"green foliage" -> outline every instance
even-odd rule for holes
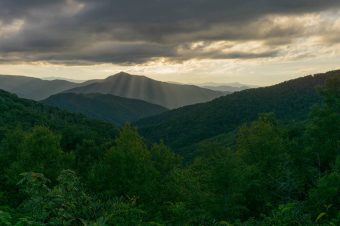
[[[181,149],[199,142],[204,139],[211,138],[220,134],[235,131],[242,123],[254,121],[259,113],[272,112],[281,120],[303,120],[307,118],[310,108],[314,105],[322,101],[315,88],[323,85],[327,79],[339,76],[340,71],[335,71],[313,76],[308,76],[285,82],[273,86],[255,89],[246,90],[221,97],[207,103],[188,106],[181,108],[148,118],[139,120],[136,124],[140,129],[142,135],[153,141],[158,141],[162,138],[165,143],[176,150]]]
[[[23,178],[17,183],[22,187],[22,191],[27,195],[27,199],[21,204],[20,209],[31,219],[38,224],[55,225],[75,225],[81,219],[91,218],[95,215],[91,206],[91,198],[83,191],[79,180],[71,170],[63,170],[57,180],[58,180],[57,185],[52,188],[47,187],[49,180],[45,178],[42,174],[32,173],[26,173],[22,174]]]
[[[260,114],[257,119],[242,125],[232,132],[225,131],[219,135],[195,145],[187,144],[194,149],[193,161],[184,161],[163,143],[151,144],[140,136],[135,128],[129,125],[122,127],[118,133],[110,125],[94,121],[17,98],[6,93],[0,93],[0,117],[0,225],[17,226],[64,225],[68,226],[147,225],[191,226],[195,225],[273,226],[302,226],[316,225],[329,226],[340,225],[340,133],[339,76],[320,91],[324,98],[324,102],[313,109],[309,117],[302,121],[281,122],[272,114]]]
[[[33,101],[21,99],[14,95],[0,90],[0,124],[1,130],[13,129],[18,126],[26,130],[38,125],[46,126],[55,131],[61,132],[71,127],[74,132],[81,131],[84,133],[89,133],[93,139],[94,138],[108,139],[116,134],[116,128],[110,124],[99,121],[89,119],[79,114],[74,114],[51,107],[48,107]]]
[[[151,147],[150,151],[151,153],[151,157],[155,168],[160,172],[161,176],[165,176],[175,168],[180,166],[180,161],[181,161],[179,156],[174,154],[168,147],[163,144],[165,143],[161,143],[159,144],[155,144]]]
[[[113,205],[107,218],[107,223],[110,225],[142,225],[145,212],[137,207],[136,206],[136,200],[131,200],[128,202],[117,202]]]
[[[311,189],[309,192],[307,202],[307,208],[311,208],[308,210],[315,216],[317,216],[315,221],[319,222],[325,219],[330,218],[336,217],[339,213],[340,199],[340,155],[338,155],[336,163],[333,170],[328,174],[326,174],[318,180],[316,187]]]
[[[11,159],[11,163],[5,173],[10,180],[14,179],[15,181],[19,180],[17,176],[22,172],[32,171],[41,173],[45,175],[49,178],[55,179],[63,167],[66,157],[62,151],[59,144],[60,138],[54,135],[51,131],[46,128],[42,127],[35,127],[31,133],[27,133],[18,141],[22,143],[18,145],[18,150],[16,150],[16,154]],[[4,151],[13,152],[9,149]]]
[[[261,223],[261,225],[265,225],[272,226],[270,225],[281,226],[310,226],[314,225],[314,224],[309,215],[304,213],[301,204],[297,203],[286,203],[288,204],[279,205],[278,208],[273,211],[270,217],[265,217],[265,218]]]
[[[307,128],[308,138],[306,145],[308,152],[314,156],[314,162],[321,171],[329,170],[331,166],[330,164],[334,163],[334,156],[339,155],[340,153],[340,84],[340,77],[336,77],[328,81],[325,88],[321,90],[321,94],[322,93],[325,100],[324,104],[315,108],[312,112],[311,117],[311,122]]]
[[[11,222],[12,218],[10,214],[1,210],[0,211],[0,225],[6,226],[10,226],[12,225]]]
[[[152,163],[151,154],[141,138],[135,129],[129,126],[124,126],[115,141],[115,145],[108,150],[106,152],[102,160],[97,163],[94,167],[91,180],[96,189],[102,193],[107,195],[130,196],[136,196],[142,199],[150,199],[155,188],[155,179],[158,175]]]

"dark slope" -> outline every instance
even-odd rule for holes
[[[42,103],[53,106],[73,112],[82,113],[90,117],[111,122],[120,125],[126,122],[132,122],[142,118],[162,113],[168,110],[167,109],[158,105],[148,103],[144,101],[135,99],[131,99],[120,97],[115,96],[107,94],[85,94],[66,93],[54,95],[42,101]]]
[[[321,101],[315,87],[323,85],[326,79],[335,76],[340,76],[340,71],[335,71],[313,76],[308,76],[292,80],[268,87],[245,90],[216,99],[208,103],[189,106],[167,112],[157,116],[140,120],[136,124],[139,128],[140,132],[147,138],[153,140],[158,140],[163,139],[165,143],[174,148],[181,148],[222,133],[226,133],[235,129],[241,124],[255,119],[259,113],[266,112],[274,112],[279,119],[284,120],[300,120],[306,117],[310,109],[315,104]]]
[[[117,130],[112,124],[96,120],[90,119],[80,114],[71,113],[52,107],[46,106],[40,103],[34,101],[18,98],[16,95],[0,90],[0,127],[11,129],[18,126],[24,129],[29,129],[37,125],[41,125],[46,126],[55,131],[66,131],[70,129],[74,131],[73,134],[78,133],[88,134],[85,136],[96,136],[100,140],[108,138],[111,139],[116,134]],[[0,139],[1,137],[1,130],[0,132]]]
[[[147,102],[163,106],[172,109],[187,105],[209,101],[217,97],[224,95],[222,92],[214,91],[191,85],[183,85],[167,83],[158,81],[142,76],[131,75],[122,72],[115,75],[88,85],[68,90],[64,92],[79,93],[95,93],[110,94],[118,96],[143,100]]]
[[[68,81],[62,80],[55,80],[49,81],[36,78],[21,76],[14,76],[0,75],[0,89],[13,93],[14,93],[20,97],[35,100],[41,100],[46,98],[54,94],[56,94],[65,90],[80,86],[80,83],[73,83]]]

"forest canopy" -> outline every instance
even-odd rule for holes
[[[293,120],[283,122],[277,119],[275,114],[268,112],[260,113],[256,120],[238,126],[232,145],[222,145],[218,142],[211,142],[207,145],[203,145],[197,155],[189,161],[183,161],[183,157],[175,153],[162,142],[152,144],[139,135],[138,130],[130,125],[117,128],[108,123],[92,120],[80,115],[70,113],[19,98],[5,92],[0,93],[0,225],[89,225],[93,226],[112,225],[206,225],[340,225],[340,75],[330,80],[318,91],[323,101],[312,108],[306,121]]]

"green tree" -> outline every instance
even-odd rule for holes
[[[7,146],[8,150],[4,152],[10,152],[14,150],[7,159],[12,161],[5,171],[6,176],[7,174],[7,179],[13,183],[16,183],[20,177],[19,175],[23,172],[29,172],[29,171],[41,173],[52,179],[56,179],[64,165],[64,161],[67,159],[60,147],[60,137],[55,134],[45,127],[38,126],[33,129],[31,133],[26,133],[17,141],[18,145],[14,147],[11,140],[13,136],[10,136],[9,142]]]
[[[318,168],[321,173],[330,169],[336,158],[336,156],[340,154],[340,76],[331,79],[327,81],[326,86],[322,88],[320,92],[324,98],[324,104],[315,108],[312,112],[309,125],[307,131],[306,152],[313,157],[314,163]]]
[[[112,195],[131,197],[135,196],[143,200],[151,200],[156,187],[156,180],[158,173],[152,163],[151,154],[144,142],[135,129],[130,126],[124,126],[115,141],[115,145],[110,148],[105,154],[102,160],[97,163],[93,168],[91,177],[92,187],[101,192],[109,197]]]
[[[161,175],[163,177],[167,175],[174,169],[180,166],[181,161],[180,156],[177,155],[169,148],[162,142],[159,144],[154,144],[150,149],[152,161],[154,166]]]
[[[239,165],[233,170],[229,192],[230,202],[229,206],[232,213],[239,213],[241,217],[257,216],[262,213],[268,213],[273,206],[281,202],[291,200],[297,187],[294,170],[292,166],[292,161],[288,151],[288,141],[284,135],[283,130],[275,119],[272,114],[265,114],[260,116],[258,120],[254,121],[250,126],[244,126],[239,129],[235,158]],[[232,210],[236,207],[236,210]]]
[[[21,179],[18,184],[27,197],[20,206],[20,210],[26,215],[26,218],[34,222],[38,225],[79,225],[82,220],[94,219],[95,213],[93,210],[92,200],[84,191],[80,183],[78,178],[72,170],[63,170],[57,180],[57,185],[52,188],[48,187],[49,181],[43,174],[35,173],[23,173]]]
[[[334,218],[337,218],[336,225],[340,224],[340,163],[340,155],[338,155],[335,165],[330,173],[325,175],[318,180],[316,187],[311,189],[308,194],[307,203],[307,207],[309,212],[313,213],[314,218],[319,222],[324,222],[324,220],[330,221]]]

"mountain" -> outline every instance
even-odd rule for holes
[[[147,102],[163,106],[167,108],[172,109],[187,105],[209,101],[225,94],[222,92],[214,91],[191,85],[186,85],[172,84],[158,81],[142,76],[132,75],[122,72],[102,80],[97,80],[90,84],[65,91],[65,93],[94,93],[111,94],[117,96],[143,100]]]
[[[162,113],[168,110],[167,109],[158,105],[148,103],[144,101],[135,99],[130,99],[111,95],[107,94],[84,94],[66,93],[54,95],[42,101],[42,103],[53,106],[73,112],[82,113],[90,117],[111,122],[120,125],[126,122],[132,122],[142,118]]]
[[[21,76],[4,75],[0,75],[0,89],[16,94],[20,97],[28,99],[37,100],[41,100],[46,98],[54,94],[56,94],[65,90],[73,88],[82,85],[80,84],[67,81],[63,80],[55,80],[49,81],[36,78]]]
[[[72,79],[61,77],[56,77],[50,76],[52,77],[44,77],[44,80],[52,81],[55,80],[63,80],[68,81],[74,83],[82,83],[86,81],[87,80],[80,80]]]
[[[214,82],[207,82],[198,84],[196,85],[200,86],[212,86],[210,87],[224,86],[241,87],[248,87],[253,88],[257,87],[253,85],[244,84],[237,82],[224,83]]]
[[[206,83],[198,84],[198,86],[204,88],[212,90],[219,91],[227,93],[230,93],[244,90],[252,88],[258,88],[255,86],[251,85],[247,85],[235,82],[236,83],[216,83],[210,82],[212,83]]]
[[[258,86],[250,85],[243,84],[238,82],[226,83],[206,82],[208,83],[205,83],[197,84],[197,86],[208,89],[212,90],[219,91],[227,93],[231,93],[254,88],[258,88]]]
[[[67,133],[72,130],[72,136],[79,136],[92,137],[92,139],[96,133],[99,140],[106,139],[110,139],[117,134],[117,128],[110,123],[104,122],[97,120],[91,119],[81,114],[72,113],[52,107],[30,100],[20,98],[15,95],[2,90],[0,90],[0,128],[4,128],[11,130],[17,128],[26,129],[30,129],[38,125],[46,126],[54,131],[58,131],[62,133]],[[67,136],[68,141],[66,143],[70,144],[71,140],[71,134]],[[0,140],[2,137],[2,130],[0,129]],[[74,139],[80,139],[78,137]]]
[[[240,87],[225,85],[221,85],[219,86],[201,86],[201,87],[212,90],[219,91],[227,93],[231,93],[240,91],[252,88],[254,87],[246,86],[238,86]]]
[[[176,149],[184,147],[198,142],[202,140],[235,130],[240,124],[252,121],[256,118],[259,113],[268,112],[274,112],[279,120],[301,120],[305,119],[311,107],[316,104],[321,102],[321,99],[317,93],[316,87],[324,85],[326,79],[340,75],[340,71],[334,71],[323,74],[303,77],[278,84],[273,86],[246,90],[218,98],[208,103],[198,104],[181,108],[166,112],[160,115],[140,120],[136,124],[139,128],[140,132],[147,138],[154,141],[162,139],[168,145]]]
[[[117,96],[142,100],[168,108],[172,109],[187,105],[209,101],[220,96],[227,94],[226,92],[216,91],[207,89],[192,85],[188,85],[168,83],[158,81],[142,76],[132,75],[122,72],[104,79],[95,79],[82,82],[76,82],[64,80],[46,80],[30,77],[6,75],[0,75],[0,89],[13,93],[23,98],[35,100],[43,100],[53,95],[64,92],[65,93],[92,93],[111,94]]]
[[[135,128],[128,125],[123,127],[118,131],[112,124],[90,119],[80,114],[72,113],[29,100],[19,98],[15,95],[0,90],[0,169],[1,217],[2,225],[27,225],[27,221],[34,225],[65,225],[65,221],[77,226],[75,219],[79,219],[85,225],[180,225],[214,225],[218,224],[253,225],[338,225],[340,174],[339,162],[340,126],[340,71],[320,76],[308,77],[278,85],[272,89],[268,98],[277,98],[282,106],[281,110],[287,110],[287,118],[293,118],[293,113],[287,105],[292,102],[289,98],[282,102],[282,95],[288,92],[301,92],[302,99],[297,103],[301,104],[311,99],[313,88],[323,83],[325,79],[333,77],[321,91],[324,100],[320,106],[315,108],[308,120],[283,122],[277,121],[270,115],[263,115],[246,126],[241,126],[237,132],[227,132],[199,141],[194,159],[184,162],[182,156],[175,155],[164,143],[152,144],[140,136]],[[198,118],[193,118],[196,124],[182,124],[182,127],[197,129]],[[277,106],[265,98],[263,101],[272,108]],[[138,197],[138,202],[133,202],[123,197]],[[323,214],[327,205],[327,217],[320,219]],[[244,111],[234,113],[245,117]],[[182,136],[183,131],[177,130],[178,137]],[[244,93],[256,94],[253,89]],[[294,116],[305,118],[305,113]],[[296,105],[294,110],[299,110],[300,105]],[[296,93],[288,97],[298,97]],[[261,97],[261,91],[255,99]],[[214,124],[210,129],[214,133]],[[204,118],[210,122],[212,118]],[[99,210],[93,215],[95,208]]]

